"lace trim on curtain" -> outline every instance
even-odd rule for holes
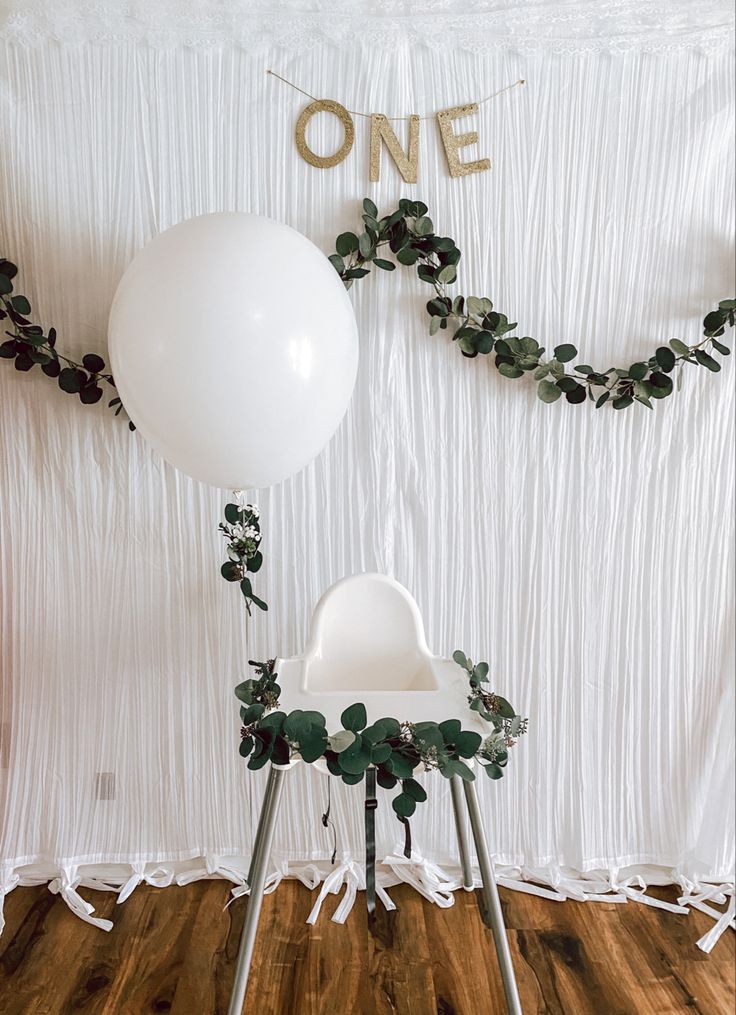
[[[6,0],[0,19],[0,39],[32,47],[52,41],[68,45],[134,43],[161,49],[177,47],[204,48],[233,45],[252,50],[280,47],[296,53],[324,44],[394,50],[400,44],[471,50],[481,52],[511,48],[569,53],[642,51],[665,52],[697,47],[708,53],[725,50],[733,44],[734,6],[724,0],[660,0],[648,3],[637,0],[605,0],[534,3],[505,0],[440,0],[429,9],[396,0],[343,0],[337,13],[333,0],[274,0],[263,8],[245,0],[98,0],[41,0],[31,7],[26,0]]]
[[[714,920],[714,926],[696,942],[700,949],[709,954],[727,928],[736,929],[736,894],[733,882],[715,883],[689,875],[680,868],[668,869],[649,865],[581,872],[562,867],[528,868],[495,864],[497,881],[500,886],[554,901],[625,903],[634,902],[686,916],[692,908],[704,913]],[[109,920],[94,916],[94,907],[79,894],[79,887],[117,892],[119,904],[126,900],[140,883],[163,887],[188,884],[201,879],[220,878],[235,882],[228,905],[250,891],[246,881],[246,858],[208,854],[191,862],[182,861],[100,865],[69,863],[50,873],[38,867],[16,868],[5,864],[0,870],[0,934],[4,926],[3,898],[19,885],[38,885],[48,882],[49,891],[60,894],[71,910],[83,920],[108,932],[114,924]],[[356,901],[358,892],[365,890],[365,864],[348,856],[332,867],[327,860],[275,860],[275,866],[266,881],[265,894],[271,894],[286,877],[300,880],[309,890],[321,888],[306,923],[315,925],[326,896],[346,890],[332,917],[333,922],[344,924]],[[454,892],[464,888],[459,869],[444,869],[414,851],[409,861],[398,848],[376,868],[376,892],[387,911],[396,908],[386,889],[401,883],[409,884],[427,900],[445,909],[454,904]],[[646,894],[649,886],[675,884],[682,890],[676,905]],[[714,905],[726,905],[725,911],[715,910]],[[480,878],[476,875],[473,886],[480,887]]]

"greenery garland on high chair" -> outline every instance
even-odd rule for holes
[[[492,780],[502,778],[510,750],[527,729],[528,721],[517,714],[506,699],[487,690],[489,667],[487,662],[474,663],[459,649],[452,658],[468,675],[468,706],[490,725],[487,738],[472,730],[463,730],[461,720],[452,718],[439,723],[383,718],[368,726],[365,704],[356,701],[341,714],[342,728],[329,733],[324,715],[316,711],[295,710],[287,714],[279,710],[280,689],[273,659],[263,662],[250,661],[259,677],[247,680],[236,687],[235,694],[241,702],[241,756],[248,759],[248,769],[257,770],[269,763],[286,766],[295,756],[310,764],[323,757],[331,774],[350,786],[362,782],[368,767],[375,766],[378,785],[388,790],[402,785],[391,803],[398,819],[406,824],[418,804],[428,799],[425,790],[413,776],[416,768],[435,769],[448,779],[456,776],[471,782],[476,775],[466,762],[473,758]]]

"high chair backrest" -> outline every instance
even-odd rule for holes
[[[314,611],[309,641],[304,654],[303,690],[313,692],[346,691],[392,691],[435,690],[437,684],[425,638],[422,620],[416,602],[406,589],[393,579],[381,574],[368,573],[343,578],[326,591]]]

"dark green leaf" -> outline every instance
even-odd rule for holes
[[[232,561],[226,561],[221,568],[221,575],[227,581],[231,582],[240,581],[242,576],[240,565]]]
[[[582,384],[577,384],[576,387],[566,392],[565,397],[570,404],[580,404],[584,402],[586,398],[586,389]]]
[[[246,568],[249,573],[257,573],[261,568],[263,561],[263,554],[258,550],[253,556],[246,561]]]
[[[405,756],[394,751],[385,766],[395,775],[400,778],[407,778],[411,777],[413,767],[409,761]]]
[[[724,315],[719,311],[713,311],[706,315],[703,322],[704,332],[706,335],[717,334],[722,331],[724,322]]]
[[[346,709],[341,716],[341,721],[344,728],[353,732],[357,733],[366,728],[367,722],[367,715],[365,705],[361,703],[354,703]]]
[[[385,789],[391,789],[395,787],[398,781],[395,776],[380,766],[377,770],[377,779],[378,785]]]
[[[427,794],[426,792],[419,782],[412,778],[402,780],[402,791],[409,796],[416,802],[425,802],[427,799]]]
[[[105,362],[98,354],[84,354],[82,361],[83,366],[91,373],[99,373],[105,368]]]
[[[449,719],[439,723],[439,728],[446,742],[454,741],[454,738],[461,732],[461,724],[460,720],[454,719]]]
[[[475,341],[475,346],[478,353],[484,355],[488,354],[493,350],[495,341],[494,337],[489,331],[482,330],[477,333]]]
[[[372,262],[379,268],[387,271],[391,271],[395,270],[395,265],[390,261],[384,259],[376,258]]]
[[[635,380],[642,380],[646,375],[649,369],[647,364],[642,362],[636,362],[630,366],[628,372],[630,377]]]
[[[562,344],[554,348],[554,356],[557,361],[561,363],[565,363],[574,359],[577,355],[577,348],[571,344]]]
[[[103,392],[101,388],[95,384],[89,384],[82,388],[79,393],[80,401],[84,404],[94,404],[102,398]]]
[[[398,251],[396,256],[398,261],[402,264],[408,266],[414,265],[420,256],[420,251],[410,247],[405,247]]]
[[[358,236],[351,232],[346,232],[338,235],[336,242],[336,249],[338,254],[345,257],[358,250]]]
[[[251,593],[248,597],[252,603],[264,612],[268,612],[268,605],[261,599],[255,595]]]
[[[562,393],[560,388],[553,382],[546,380],[542,380],[539,384],[537,390],[538,397],[544,402],[551,403],[560,398]]]
[[[290,749],[288,743],[284,737],[279,735],[275,738],[273,746],[271,759],[273,764],[283,766],[288,765],[290,760]]]
[[[233,525],[238,524],[240,520],[240,509],[238,505],[233,503],[229,503],[225,506],[224,515],[227,522]]]
[[[371,763],[371,756],[370,751],[367,746],[363,744],[361,738],[357,738],[355,742],[338,755],[339,764],[342,771],[352,775],[360,774],[366,770]]]
[[[506,362],[497,362],[497,367],[500,373],[507,378],[517,378],[523,376],[523,371],[514,365]]]
[[[329,255],[328,259],[335,269],[337,273],[342,275],[345,270],[345,263],[342,256],[336,253]]]
[[[25,372],[31,369],[34,364],[30,356],[27,352],[20,352],[16,357],[14,363],[15,369],[21,372]]]
[[[454,759],[449,759],[442,770],[444,776],[456,775],[466,781],[474,781],[474,775],[472,771],[464,762]]]
[[[42,366],[43,372],[48,376],[54,378],[58,377],[61,371],[61,366],[58,359],[53,359]]]
[[[78,393],[81,386],[80,379],[77,371],[69,366],[60,371],[58,382],[60,388],[66,392],[71,393]]]
[[[721,365],[707,353],[701,349],[697,349],[694,354],[696,359],[701,365],[714,372],[720,371]]]
[[[455,739],[455,747],[457,752],[461,757],[470,758],[476,754],[480,746],[482,739],[480,735],[473,731],[462,731]]]
[[[371,749],[371,761],[375,766],[386,762],[391,755],[392,751],[391,744],[383,743],[376,746]]]
[[[416,803],[414,799],[407,794],[402,792],[393,799],[392,806],[397,815],[401,818],[408,818],[412,816],[416,808]]]
[[[312,763],[322,756],[327,746],[327,740],[325,731],[313,726],[306,734],[303,734],[299,740],[299,753],[306,763]]]
[[[669,373],[674,368],[676,360],[674,353],[670,348],[663,346],[657,349],[655,353],[655,357],[662,371]]]

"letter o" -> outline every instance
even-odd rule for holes
[[[338,102],[331,100],[316,100],[304,108],[300,114],[296,124],[295,133],[296,146],[302,158],[308,163],[318,168],[328,168],[336,166],[347,157],[353,146],[355,135],[354,125],[348,110]],[[327,156],[318,156],[307,145],[305,135],[307,125],[313,115],[323,111],[333,113],[341,122],[344,132],[344,139],[342,145],[334,154]]]

